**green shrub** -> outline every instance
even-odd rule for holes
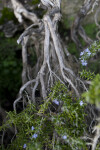
[[[86,101],[92,104],[95,104],[96,106],[96,107],[100,108],[100,76],[98,73],[92,82],[89,88],[89,91],[84,93],[83,96],[84,98],[85,96]]]
[[[16,126],[17,131],[16,139],[8,146],[8,150],[14,150],[23,149],[23,145],[28,150],[34,149],[42,150],[44,146],[48,147],[49,149],[62,150],[66,150],[66,146],[68,150],[73,150],[81,148],[86,148],[84,141],[80,138],[83,134],[86,129],[84,122],[85,113],[84,112],[85,102],[82,100],[77,100],[76,98],[72,99],[70,95],[69,93],[68,95],[67,89],[64,85],[58,82],[55,85],[51,90],[51,92],[43,104],[40,105],[38,109],[35,105],[31,104],[27,105],[27,106],[23,111],[18,114],[14,112],[9,112],[8,115],[8,120],[4,125],[0,127],[0,130],[4,130],[10,126]],[[55,111],[51,111],[54,106],[56,109]],[[58,111],[56,111],[60,108],[58,107],[62,108]]]
[[[85,80],[93,80],[95,76],[94,71],[92,74],[91,72],[84,69],[80,72],[79,73],[81,78]]]

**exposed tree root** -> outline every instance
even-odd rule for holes
[[[21,89],[20,90],[18,99],[15,100],[14,105],[14,110],[16,110],[16,104],[22,99],[24,99],[23,95],[23,91],[26,90],[28,93],[29,99],[34,103],[36,103],[36,99],[35,94],[37,89],[39,88],[41,98],[44,99],[47,97],[48,93],[48,89],[53,86],[54,82],[57,80],[71,88],[74,94],[79,98],[81,92],[80,87],[81,85],[84,90],[88,90],[87,89],[83,81],[77,77],[76,79],[76,76],[74,72],[74,70],[70,65],[70,64],[72,60],[73,62],[72,57],[66,49],[65,46],[62,46],[62,42],[57,31],[57,24],[61,17],[59,9],[55,7],[56,8],[50,9],[49,8],[47,12],[44,16],[41,22],[34,24],[33,24],[27,28],[24,32],[19,38],[17,42],[20,43],[21,41],[22,45],[22,51],[23,65],[22,80],[23,85]],[[34,68],[34,74],[32,77],[29,68],[29,66],[27,58],[28,53],[27,52],[28,42],[31,37],[35,41],[38,35],[38,38],[41,34],[42,39],[40,43],[39,42],[35,44],[36,52],[38,60],[35,66],[31,71],[32,72]],[[65,59],[65,53],[70,61],[69,63],[68,60]],[[42,48],[40,52],[39,47],[39,46],[41,42]],[[44,37],[44,43],[43,40],[43,35]],[[35,37],[32,36],[36,35],[35,36]]]

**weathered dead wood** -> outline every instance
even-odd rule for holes
[[[28,96],[30,100],[34,103],[37,101],[35,96],[36,90],[39,90],[41,99],[45,99],[48,95],[48,90],[53,85],[56,80],[58,80],[64,84],[73,91],[74,94],[79,98],[81,92],[79,86],[82,85],[84,90],[88,90],[87,89],[84,83],[77,77],[76,79],[76,73],[75,75],[74,69],[71,65],[72,62],[73,64],[73,59],[69,52],[67,51],[66,47],[61,40],[57,30],[57,24],[61,17],[60,11],[60,7],[59,7],[54,4],[53,3],[53,7],[51,6],[48,8],[46,4],[46,6],[48,9],[45,15],[44,15],[42,21],[38,20],[36,23],[29,26],[19,38],[17,42],[22,44],[22,49],[23,69],[22,76],[23,84],[22,88],[20,90],[18,99],[15,100],[14,105],[14,110],[16,110],[16,106],[18,102],[22,101],[25,102],[24,91],[27,91]],[[36,52],[37,58],[37,62],[35,66],[29,70],[29,65],[27,59],[28,52],[27,54],[28,43],[32,38]],[[37,40],[38,37],[38,42]],[[66,53],[66,58],[65,56]]]
[[[89,11],[92,7],[95,2],[95,0],[86,0],[83,5],[78,14],[72,26],[71,31],[71,37],[73,41],[74,41],[77,46],[78,49],[81,50],[82,50],[82,46],[80,40],[79,41],[79,36],[81,36],[83,40],[88,44],[86,45],[90,45],[92,42],[92,40],[88,37],[83,28],[82,25],[81,25],[84,20],[84,19],[87,15],[89,12]]]
[[[100,26],[98,18],[99,18],[100,10],[100,5],[99,7],[96,11],[94,18],[96,26],[97,26],[99,31],[97,32],[96,37],[99,41],[100,39]]]
[[[35,15],[37,14],[32,13],[27,10],[26,9],[19,1],[15,0],[11,0],[14,11],[14,13],[16,17],[20,23],[24,23],[23,20],[24,22],[23,17],[23,16],[28,19],[34,23],[38,23],[39,20],[37,16]]]

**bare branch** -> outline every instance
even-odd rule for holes
[[[94,0],[86,0],[88,1],[85,0],[84,4],[80,10],[73,24],[71,31],[71,35],[72,39],[75,43],[76,44],[78,49],[81,50],[82,48],[81,42],[80,41],[78,37],[78,34],[82,37],[85,42],[89,45],[92,43],[92,40],[88,37],[83,28],[81,25],[82,22],[86,16],[93,4]]]
[[[32,21],[34,23],[38,23],[39,20],[35,14],[27,11],[25,8],[19,1],[15,0],[11,0],[13,6],[14,12],[15,15],[19,22],[22,23],[23,21],[23,16],[28,19]]]

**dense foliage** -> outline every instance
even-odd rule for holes
[[[9,112],[8,115],[8,120],[0,129],[5,129],[10,126],[11,127],[15,127],[17,131],[16,138],[8,147],[7,149],[11,150],[16,149],[23,149],[24,146],[28,150],[34,149],[42,150],[44,146],[47,146],[49,149],[62,150],[66,149],[66,145],[69,150],[74,150],[83,147],[87,148],[85,146],[84,140],[80,139],[86,129],[85,124],[85,117],[84,108],[86,104],[82,99],[78,100],[76,98],[72,98],[67,89],[64,85],[60,83],[56,83],[54,87],[51,90],[51,92],[46,100],[44,100],[44,103],[39,106],[38,109],[35,105],[31,104],[28,105],[23,111],[18,114],[14,112]],[[50,109],[51,107],[55,107],[51,110]],[[57,110],[60,109],[59,111]]]
[[[83,95],[86,99],[86,101],[92,104],[95,104],[96,106],[96,107],[100,108],[100,75],[98,74],[97,74],[92,83],[90,86],[89,91],[83,94]]]

